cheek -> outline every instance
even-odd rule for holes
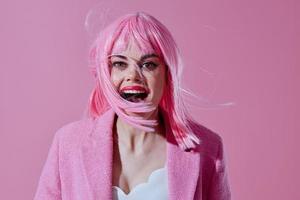
[[[120,85],[122,77],[121,77],[119,73],[118,73],[114,70],[112,68],[110,77],[113,84],[116,88]]]
[[[153,100],[158,104],[162,96],[164,91],[163,92],[165,85],[165,76],[164,71],[160,71],[160,72],[156,74],[156,75],[149,78],[149,82],[151,86],[150,86],[153,92]]]
[[[161,76],[159,77],[158,78],[155,82],[155,89],[157,90],[157,94],[160,95],[162,94],[164,87],[164,80]]]

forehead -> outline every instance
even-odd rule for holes
[[[112,48],[111,55],[121,55],[129,57],[136,59],[145,59],[149,57],[158,57],[159,54],[153,49],[151,43],[146,41],[140,42],[139,42],[131,37],[128,38],[120,36],[114,43]]]

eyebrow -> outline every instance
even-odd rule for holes
[[[146,54],[142,56],[140,60],[144,60],[151,57],[157,57],[158,59],[158,55],[154,53],[150,53],[152,54]]]
[[[140,60],[142,61],[148,58],[153,57],[157,57],[158,59],[158,55],[154,53],[150,53],[152,54],[146,54],[142,56],[141,56]],[[114,54],[110,56],[110,58],[113,57],[117,57],[121,58],[125,60],[127,60],[127,57],[122,55],[116,54]]]

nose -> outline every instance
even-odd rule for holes
[[[141,73],[138,68],[138,66],[132,65],[131,65],[128,70],[128,73],[126,75],[126,81],[138,82],[142,82],[143,78]]]

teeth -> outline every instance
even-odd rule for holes
[[[135,90],[124,90],[121,92],[131,94],[139,93],[137,94],[144,93],[145,93],[145,91]]]

